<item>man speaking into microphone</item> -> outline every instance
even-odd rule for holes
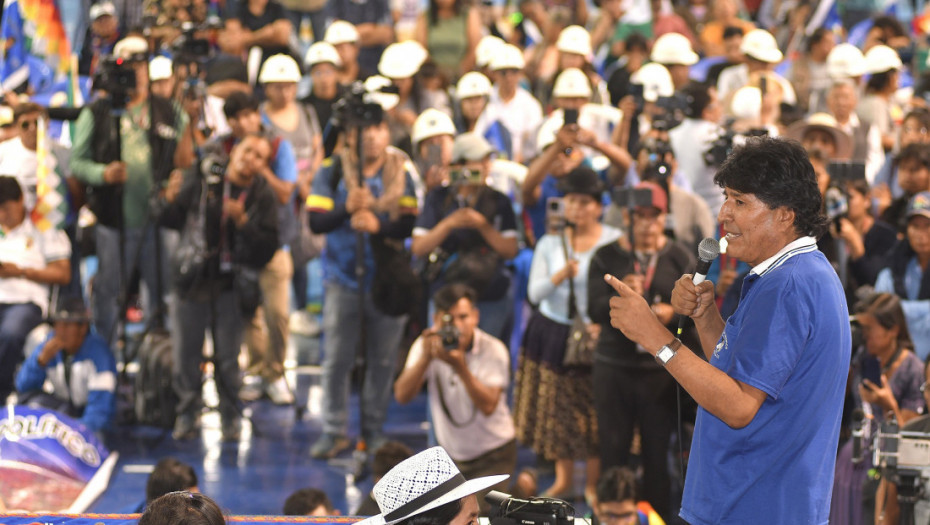
[[[758,138],[735,150],[713,179],[723,190],[726,199],[717,217],[727,236],[729,254],[753,266],[743,283],[741,301],[735,313],[725,323],[715,305],[713,282],[694,284],[689,274],[678,280],[672,293],[671,305],[678,314],[693,318],[706,361],[683,346],[657,318],[644,298],[611,274],[604,278],[620,295],[610,300],[610,323],[654,356],[699,404],[680,516],[691,524],[744,523],[784,523],[826,524],[828,519],[836,451],[851,345],[847,309],[841,284],[833,268],[815,246],[827,223],[812,166],[799,143],[779,139]]]

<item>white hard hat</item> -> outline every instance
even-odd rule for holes
[[[323,40],[333,45],[344,43],[353,43],[359,41],[359,35],[355,26],[348,22],[341,20],[334,20],[326,30]]]
[[[109,1],[103,1],[91,6],[89,10],[89,19],[93,21],[102,16],[116,16],[116,10],[114,4]]]
[[[872,74],[881,73],[892,70],[898,70],[902,68],[903,64],[897,52],[893,49],[885,45],[876,45],[870,49],[865,55],[865,62],[866,72]]]
[[[495,71],[505,69],[515,69],[522,70],[525,66],[525,61],[521,50],[512,44],[504,44],[497,52],[489,64],[491,70]]]
[[[661,97],[671,97],[674,93],[674,85],[670,74],[664,65],[653,62],[644,65],[631,75],[630,83],[643,85],[643,99],[649,102],[655,102]]]
[[[380,74],[392,79],[398,79],[409,78],[416,74],[422,64],[429,55],[422,45],[412,40],[402,42],[390,44],[384,51],[378,64],[378,70]]]
[[[433,108],[429,108],[420,113],[412,126],[411,141],[415,148],[421,141],[434,136],[445,135],[455,136],[456,130],[451,118],[443,112]]]
[[[762,99],[761,89],[750,86],[744,86],[736,91],[733,96],[730,103],[730,112],[736,119],[753,119],[757,118],[761,115]]]
[[[305,64],[309,67],[322,63],[330,63],[338,67],[342,65],[342,60],[333,45],[325,41],[318,41],[311,45],[308,49],[305,55]]]
[[[580,70],[576,68],[568,68],[558,75],[555,81],[552,93],[553,97],[577,97],[590,98],[592,94],[590,83],[586,75]]]
[[[782,61],[783,55],[779,49],[776,41],[773,35],[769,32],[763,29],[754,29],[747,33],[743,38],[740,48],[741,52],[757,60],[768,63],[778,63]]]
[[[492,90],[492,85],[489,79],[484,75],[478,72],[469,72],[462,76],[456,86],[455,96],[459,100],[476,96],[489,96]]]
[[[866,73],[866,64],[864,55],[855,45],[848,43],[840,43],[833,47],[827,57],[827,67],[828,75],[834,80],[839,80],[860,77]]]
[[[505,43],[502,39],[492,35],[486,35],[480,39],[476,47],[475,53],[476,55],[476,66],[481,68],[489,65],[492,59],[498,51]]]
[[[560,110],[552,114],[548,119],[543,122],[538,131],[536,145],[540,152],[544,151],[548,147],[556,141],[556,133],[561,129],[564,124],[564,115]]]
[[[368,93],[372,102],[377,103],[382,107],[384,111],[388,111],[396,107],[399,102],[399,95],[395,93],[387,93],[381,92],[382,89],[392,85],[392,80],[379,75],[372,75],[365,80],[363,86]]]
[[[129,36],[117,42],[114,47],[112,52],[113,56],[125,59],[131,58],[135,55],[146,54],[149,48],[148,43],[145,39],[139,36]]]
[[[172,60],[164,56],[155,56],[149,63],[149,77],[150,81],[155,81],[167,79],[172,76]]]
[[[678,33],[666,33],[659,37],[655,42],[651,52],[650,59],[655,62],[670,65],[683,65],[690,66],[695,64],[699,61],[699,57],[693,50],[691,46],[691,42],[684,36]]]
[[[288,55],[282,54],[277,54],[268,58],[262,66],[258,79],[261,84],[280,82],[299,82],[301,78],[301,74],[297,63],[293,58]]]
[[[556,47],[558,51],[577,54],[589,57],[592,55],[592,50],[591,37],[587,30],[580,26],[576,25],[565,27],[561,32],[556,43]]]

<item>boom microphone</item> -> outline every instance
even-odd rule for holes
[[[719,241],[713,238],[705,238],[699,243],[698,250],[698,262],[691,281],[696,285],[704,282],[710,267],[714,260],[719,256],[720,250]],[[683,330],[686,316],[682,315],[679,319],[678,327],[676,337],[680,337]]]

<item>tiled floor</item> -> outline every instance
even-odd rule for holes
[[[288,495],[298,488],[313,487],[324,489],[341,512],[346,515],[353,494],[367,494],[372,484],[370,478],[347,490],[346,476],[351,462],[350,452],[329,462],[310,459],[309,448],[321,432],[320,413],[320,370],[313,363],[318,362],[318,339],[293,337],[289,359],[288,380],[296,389],[298,410],[293,407],[276,406],[265,400],[249,403],[245,413],[251,416],[251,424],[246,423],[239,443],[220,442],[219,417],[214,411],[204,414],[202,437],[191,441],[179,443],[171,438],[170,432],[146,427],[122,427],[111,442],[111,448],[119,453],[120,457],[107,490],[89,511],[98,513],[131,512],[143,501],[147,477],[155,463],[162,457],[173,456],[193,466],[199,477],[201,491],[213,497],[232,514],[279,514]],[[423,394],[404,407],[392,402],[385,431],[388,438],[400,440],[416,451],[426,447],[425,409],[427,396]],[[357,396],[353,395],[350,416],[350,433],[358,434]],[[534,460],[532,452],[520,450],[521,465],[531,464]],[[210,383],[205,388],[207,404],[211,404]],[[544,488],[551,479],[539,481]]]

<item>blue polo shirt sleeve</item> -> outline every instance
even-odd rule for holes
[[[38,390],[42,388],[47,376],[46,369],[39,364],[38,357],[51,336],[49,336],[46,340],[36,347],[35,351],[32,352],[23,363],[16,376],[15,384],[17,392],[26,392]]]
[[[95,334],[88,334],[84,345],[88,345],[95,370],[88,379],[88,396],[81,422],[91,430],[98,431],[109,427],[115,416],[116,410],[116,399],[115,395],[116,383],[116,367],[113,353],[103,339]]]
[[[739,329],[733,333],[727,330],[728,345],[735,349],[728,373],[730,377],[761,390],[774,399],[778,399],[779,394],[803,354],[809,336],[811,315],[807,302],[798,297],[790,280],[775,279],[773,274],[761,280],[753,275],[746,278],[757,280],[756,285],[764,288],[757,291],[766,300],[756,300],[743,306],[750,308],[741,317]]]

